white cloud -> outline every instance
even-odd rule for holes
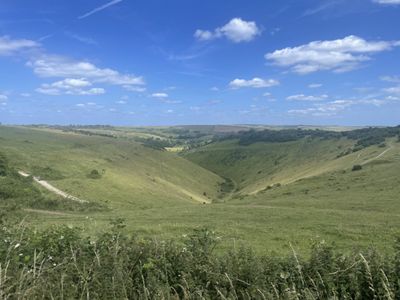
[[[313,84],[309,84],[308,87],[311,88],[318,88],[322,87],[322,84],[316,83],[311,83]]]
[[[236,43],[244,42],[248,42],[254,39],[256,36],[261,34],[261,31],[258,27],[255,22],[251,21],[245,21],[240,18],[232,18],[228,23],[221,27],[216,28],[214,31],[196,29],[194,37],[201,41],[207,41],[215,39],[224,37]]]
[[[395,83],[400,83],[400,76],[382,76],[381,79],[383,81]]]
[[[123,1],[124,0],[113,0],[90,11],[89,12],[82,15],[77,18],[79,19],[83,19],[92,15],[109,7],[119,3]]]
[[[40,45],[40,44],[34,41],[26,39],[11,39],[7,36],[4,36],[0,37],[0,55],[11,55],[16,53],[22,50],[26,50],[41,46]]]
[[[302,109],[293,109],[288,111],[289,114],[298,115],[311,115],[316,117],[323,116],[327,117],[328,116],[333,116],[353,106],[358,105],[373,105],[378,107],[382,105],[387,103],[387,101],[379,99],[342,99],[321,103],[315,103],[313,107]]]
[[[67,78],[61,81],[58,81],[52,84],[53,87],[64,89],[78,88],[82,88],[87,87],[92,85],[90,82],[82,78],[82,79]]]
[[[194,35],[198,40],[203,41],[207,41],[216,38],[216,37],[211,31],[205,30],[201,30],[199,29],[195,31]]]
[[[400,46],[400,41],[367,41],[359,37],[351,35],[341,39],[326,41],[315,41],[308,44],[290,48],[286,48],[265,54],[265,58],[278,66],[290,68],[294,72],[301,74],[305,74],[325,70],[330,70],[336,72],[344,72],[352,70],[358,67],[363,62],[371,59],[370,54],[376,53],[389,50],[396,46]]]
[[[390,5],[396,5],[400,4],[400,0],[374,0],[372,1],[379,4]]]
[[[121,100],[120,100],[115,103],[119,104],[127,104],[127,101]]]
[[[391,88],[386,88],[383,90],[387,93],[391,94],[400,95],[400,85],[399,86],[389,87]]]
[[[20,96],[25,97],[29,97],[32,95],[29,93],[21,93]]]
[[[52,95],[59,95],[63,94],[74,95],[94,95],[105,94],[105,89],[96,87],[92,88],[88,88],[93,85],[92,83],[83,78],[79,79],[70,78],[66,78],[66,79],[49,84],[42,84],[41,87],[37,88],[36,91],[43,94]]]
[[[168,94],[166,93],[154,93],[150,95],[152,96],[150,97],[159,98],[168,98]]]
[[[42,56],[42,58],[27,62],[27,65],[33,68],[34,71],[38,76],[45,77],[81,78],[87,78],[94,82],[98,82],[116,85],[129,86],[144,85],[144,81],[143,78],[128,74],[122,74],[115,70],[107,68],[100,68],[89,62],[85,61],[76,61],[68,59],[64,57],[54,56]]]
[[[242,88],[246,87],[253,88],[263,88],[275,86],[280,84],[278,80],[272,79],[263,79],[255,77],[255,78],[249,80],[241,79],[235,79],[229,83],[229,86],[234,89]]]
[[[0,94],[0,102],[3,101],[7,101],[8,100],[8,96],[6,95]]]
[[[297,94],[298,95],[293,95],[286,98],[287,100],[294,101],[319,101],[326,100],[328,97],[328,95],[321,95],[315,96],[311,95]]]

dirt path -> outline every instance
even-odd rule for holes
[[[66,193],[60,190],[52,185],[46,181],[45,180],[41,180],[37,177],[33,177],[33,180],[42,186],[46,189],[66,199],[82,203],[88,203],[88,201],[80,199],[76,197]],[[31,176],[27,173],[22,171],[18,171],[18,172],[21,176],[26,177]]]
[[[395,148],[391,145],[390,145],[388,149],[384,150],[383,152],[379,154],[375,157],[363,162],[361,165],[364,165],[378,159],[382,157],[389,151]]]

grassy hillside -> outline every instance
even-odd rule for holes
[[[187,203],[209,202],[211,198],[216,196],[216,187],[221,179],[216,175],[188,161],[170,153],[154,150],[129,141],[96,136],[89,136],[45,130],[20,128],[10,128],[0,127],[1,151],[5,153],[15,168],[43,178],[63,190],[77,197],[93,202],[108,203],[113,208],[124,206],[137,208],[142,207],[151,207]],[[102,174],[100,179],[93,179],[88,176],[92,170],[97,170]]]
[[[340,249],[348,250],[354,247],[374,245],[387,253],[400,227],[400,204],[397,200],[400,189],[398,172],[400,165],[400,145],[395,138],[387,138],[385,144],[366,146],[358,151],[351,151],[358,141],[347,138],[303,138],[286,142],[258,142],[240,146],[238,138],[215,141],[180,154],[150,148],[123,136],[115,138],[100,135],[105,132],[101,129],[96,129],[99,136],[45,128],[0,127],[0,152],[6,155],[11,166],[47,180],[56,187],[72,195],[100,205],[102,209],[76,210],[56,206],[49,209],[27,205],[20,215],[33,226],[46,227],[51,224],[63,224],[82,227],[87,234],[100,232],[115,218],[125,218],[127,232],[162,239],[184,235],[196,228],[207,226],[215,230],[221,238],[220,248],[228,248],[241,244],[250,245],[260,252],[275,250],[281,253],[290,252],[289,242],[301,252],[309,249],[310,241],[319,240],[336,243]],[[176,137],[184,134],[175,128],[161,129],[164,133],[175,132]],[[353,165],[360,165],[362,170],[352,171]],[[114,129],[107,128],[108,135],[114,135]],[[92,170],[98,170],[98,176],[91,176]],[[218,200],[206,206],[201,203]],[[136,129],[129,128],[116,130],[131,131]],[[140,134],[146,134],[145,129],[140,129]],[[42,189],[37,184],[31,183],[37,189]],[[150,129],[148,134],[154,134],[154,129]],[[225,197],[221,200],[221,189]],[[193,132],[185,132],[191,137]]]
[[[183,156],[225,178],[232,180],[236,194],[244,195],[257,193],[275,185],[285,185],[295,182],[300,179],[316,176],[330,172],[349,169],[355,164],[362,164],[391,148],[395,151],[396,138],[390,136],[385,143],[385,136],[379,138],[367,136],[358,139],[336,136],[340,133],[332,132],[332,136],[328,133],[321,134],[316,131],[317,137],[307,136],[299,131],[288,131],[300,136],[282,135],[278,132],[265,138],[269,142],[262,142],[263,136],[257,137],[253,143],[247,133],[236,136],[193,149],[184,153]]]

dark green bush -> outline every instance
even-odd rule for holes
[[[87,175],[88,178],[95,179],[100,179],[102,176],[98,170],[94,169]]]
[[[360,165],[355,165],[352,167],[352,171],[357,171],[362,170],[362,166]]]

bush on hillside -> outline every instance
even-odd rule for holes
[[[94,169],[87,175],[88,178],[93,179],[100,179],[102,176],[100,172],[98,170]]]
[[[360,165],[355,165],[352,167],[352,171],[358,171],[362,170],[362,166]]]

